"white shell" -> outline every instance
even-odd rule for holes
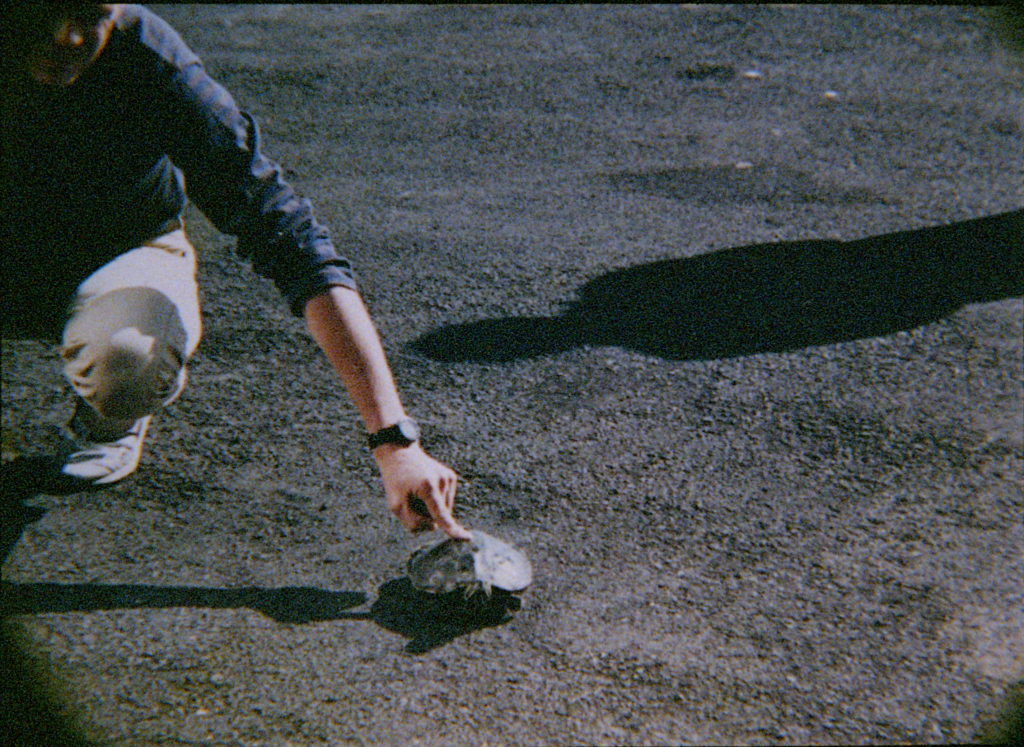
[[[410,580],[416,588],[432,593],[448,593],[461,588],[469,594],[482,590],[489,594],[491,587],[511,592],[522,591],[532,582],[532,568],[527,556],[509,544],[481,531],[471,531],[472,540],[467,541],[450,538],[415,551],[409,559],[407,567]]]

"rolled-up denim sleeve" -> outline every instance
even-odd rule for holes
[[[173,163],[183,171],[187,196],[220,231],[236,236],[238,254],[251,261],[254,271],[271,279],[286,298],[292,313],[300,316],[307,301],[332,286],[357,287],[351,262],[337,252],[326,228],[316,220],[310,200],[299,197],[283,178],[281,166],[261,153],[258,124],[252,116],[238,108],[230,93],[208,75],[196,58],[179,69],[166,81],[170,112],[165,147]]]

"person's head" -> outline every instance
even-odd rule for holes
[[[85,69],[97,58],[106,44],[113,26],[121,11],[121,5],[79,2],[39,2],[35,0],[16,0],[4,8],[0,17],[0,27],[2,64],[7,73],[28,75],[42,85],[68,86],[74,83]]]

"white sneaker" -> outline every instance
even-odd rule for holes
[[[64,461],[61,473],[77,481],[96,486],[112,484],[132,474],[138,466],[146,433],[152,417],[148,415],[126,425],[122,422],[105,420],[84,402],[80,402],[69,426],[74,434],[87,443],[84,448],[70,454]]]

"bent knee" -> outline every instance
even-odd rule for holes
[[[126,327],[116,331],[105,339],[82,342],[66,341],[62,352],[65,374],[75,391],[105,417],[124,419],[134,419],[153,412],[176,398],[184,384],[184,360],[174,347],[133,327]]]

